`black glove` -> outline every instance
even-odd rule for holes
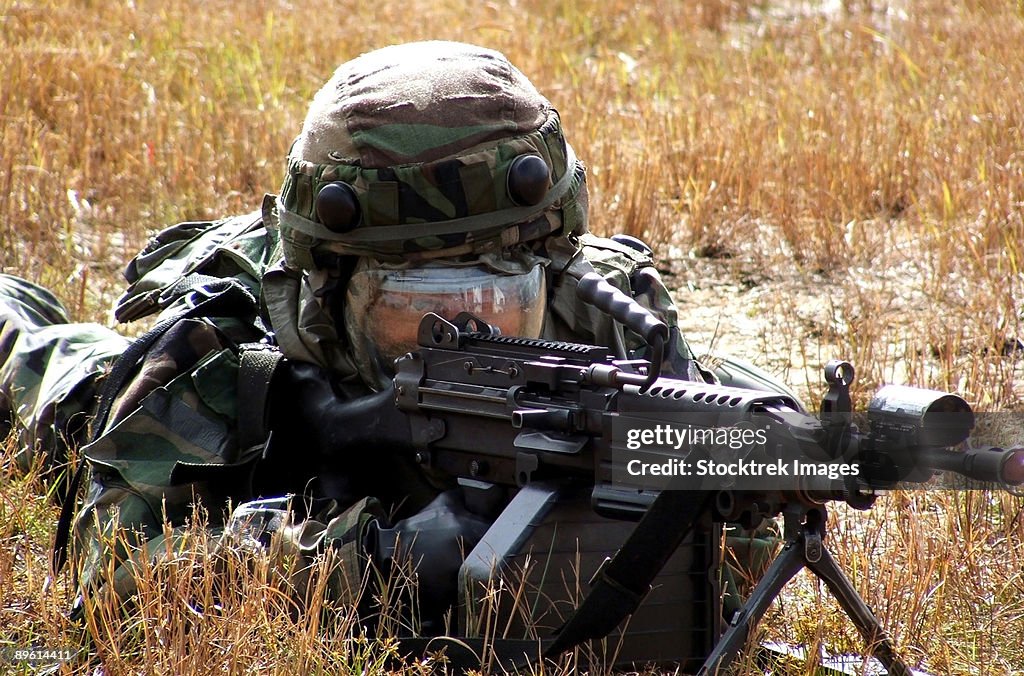
[[[264,457],[257,467],[253,494],[269,496],[291,493],[302,496],[337,500],[340,505],[347,505],[369,495],[378,498],[390,512],[396,507],[408,514],[426,505],[438,493],[425,480],[415,462],[407,418],[395,407],[393,391],[388,390],[359,396],[338,384],[329,371],[311,363],[284,360],[275,368],[268,404],[268,419],[271,435]]]

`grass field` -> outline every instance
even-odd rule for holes
[[[306,4],[278,0],[0,2],[0,267],[52,287],[77,319],[111,323],[110,306],[123,286],[119,270],[154,231],[169,223],[251,210],[281,185],[286,151],[301,125],[308,100],[339,63],[368,49],[410,39],[443,38],[475,42],[504,51],[556,105],[578,155],[588,164],[592,230],[635,233],[654,245],[695,350],[738,355],[784,377],[811,401],[822,394],[820,364],[837,355],[857,364],[857,404],[885,381],[960,391],[979,411],[1024,411],[1024,352],[1003,349],[1024,331],[1024,4],[1015,0],[806,2],[558,0],[475,3],[416,0]],[[938,674],[1024,674],[1024,498],[999,493],[896,493],[868,514],[839,509],[833,545],[838,558],[910,662]],[[291,673],[385,669],[389,645],[350,642],[351,620],[319,631],[281,611],[276,583],[259,565],[236,566],[240,582],[217,622],[202,621],[168,600],[204,584],[201,557],[153,579],[142,613],[126,621],[111,615],[89,629],[110,673]],[[13,474],[7,448],[0,490],[0,647],[80,645],[83,637],[62,618],[70,598],[65,579],[45,585],[56,508],[40,492],[38,477]],[[822,588],[803,579],[770,611],[765,636],[858,651],[861,643]],[[996,440],[1022,444],[1024,430],[1009,428]]]

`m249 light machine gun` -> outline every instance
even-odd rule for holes
[[[541,641],[541,653],[551,657],[584,641],[606,636],[650,598],[669,593],[653,625],[631,626],[625,644],[627,659],[681,661],[707,675],[728,665],[744,645],[750,630],[789,580],[804,566],[824,581],[863,636],[870,650],[893,673],[911,673],[894,652],[876,618],[826,549],[827,502],[838,499],[864,510],[872,505],[879,489],[927,480],[940,470],[982,481],[1008,485],[1024,484],[1024,450],[951,450],[966,439],[975,422],[970,406],[957,395],[900,386],[883,387],[870,402],[867,432],[855,426],[848,389],[855,371],[847,362],[831,362],[824,372],[829,385],[819,416],[809,415],[794,398],[779,393],[658,377],[668,328],[635,302],[593,274],[580,280],[579,297],[608,313],[649,342],[652,360],[615,360],[607,348],[504,336],[479,319],[464,313],[451,321],[429,313],[419,326],[419,350],[397,360],[393,391],[375,394],[381,405],[398,408],[388,424],[392,441],[413,448],[419,463],[462,479],[485,496],[498,492],[499,516],[467,559],[459,576],[464,606],[473,604],[476,588],[521,563],[529,550],[536,561],[562,546],[559,556],[543,564],[548,572],[575,562],[561,536],[567,531],[604,530],[595,520],[629,526],[612,545],[591,538],[591,547],[617,552],[597,567],[584,601],[555,609],[558,581],[540,580],[536,599],[544,599],[553,636]],[[714,552],[692,552],[670,576],[663,569],[695,532],[735,521],[750,527],[778,514],[784,515],[785,545],[722,636]],[[701,633],[672,639],[659,632],[668,615],[684,607],[703,609],[687,618],[688,625],[703,622]],[[589,494],[587,518],[565,501],[582,490]],[[671,596],[672,580],[688,574],[697,581],[680,596]],[[630,654],[630,642],[642,646]]]

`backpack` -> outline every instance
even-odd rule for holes
[[[129,286],[116,303],[114,313],[120,323],[132,322],[159,312],[161,319],[178,314],[184,309],[195,305],[196,300],[187,297],[204,285],[216,280],[235,279],[253,298],[258,300],[262,273],[279,259],[277,233],[264,227],[262,211],[211,221],[192,221],[180,223],[166,228],[153,237],[142,251],[131,260],[123,272]],[[240,312],[251,311],[256,308],[239,308]]]

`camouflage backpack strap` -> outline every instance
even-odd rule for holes
[[[90,442],[96,441],[105,429],[116,397],[124,388],[139,362],[160,336],[180,320],[203,317],[234,316],[257,313],[258,302],[245,285],[233,278],[213,279],[202,277],[198,286],[187,291],[194,294],[195,304],[177,315],[165,318],[136,340],[117,358],[103,385],[90,436]],[[59,573],[66,561],[67,551],[77,495],[87,464],[84,455],[79,461],[69,486],[67,499],[63,503],[56,531],[52,558],[54,574]]]
[[[283,356],[282,350],[278,346],[265,343],[250,343],[240,345],[238,381],[238,433],[239,447],[243,452],[266,442],[268,434],[267,406],[271,381],[274,373]]]

